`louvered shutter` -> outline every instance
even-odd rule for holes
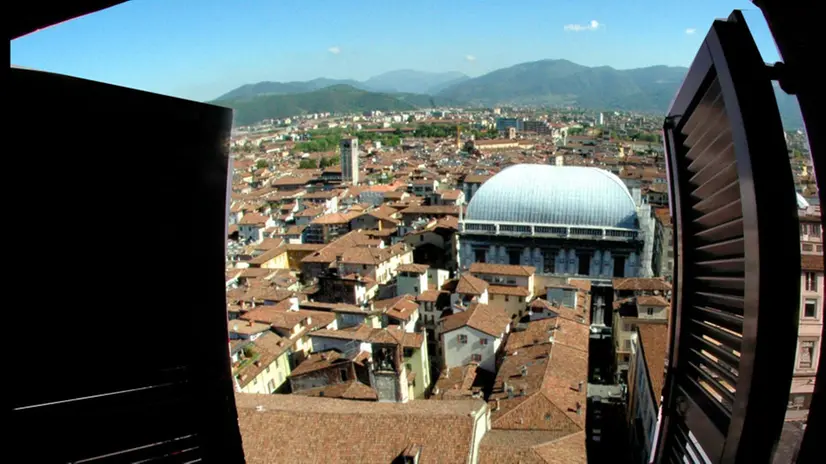
[[[663,417],[657,454],[658,462],[767,463],[780,433],[791,380],[797,324],[800,265],[794,188],[781,123],[769,75],[740,13],[735,11],[727,21],[715,21],[671,106],[664,127],[672,212],[675,222],[675,258],[670,368],[664,394]]]
[[[7,248],[7,262],[13,264],[6,293],[6,331],[10,339],[5,376],[11,412],[8,462],[216,462],[230,464],[243,461],[229,361],[225,291],[225,263],[228,150],[231,111],[224,108],[43,72],[12,68],[6,107],[9,117],[9,181],[17,181],[7,211],[20,242]]]

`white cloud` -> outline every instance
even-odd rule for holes
[[[587,24],[569,24],[564,26],[564,30],[567,31],[579,32],[584,31],[591,31],[596,30],[603,26],[604,26],[596,20],[592,20]]]
[[[466,55],[465,58],[465,60],[469,62],[473,62],[476,61],[476,57],[473,55]]]
[[[695,33],[696,31],[696,29],[694,28],[687,28],[685,31],[686,34],[691,35]]]
[[[336,46],[331,46],[333,47],[328,48],[328,51],[333,54],[339,54],[341,51],[340,47]]]

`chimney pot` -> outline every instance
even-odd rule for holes
[[[583,382],[581,381],[579,381],[578,386],[578,391],[581,392],[583,391]]]

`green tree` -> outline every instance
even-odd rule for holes
[[[268,166],[268,162],[266,161],[267,160],[261,159],[256,162],[256,168],[259,169],[267,168]]]
[[[301,169],[315,169],[318,167],[317,162],[313,159],[305,159],[300,162],[299,167]]]

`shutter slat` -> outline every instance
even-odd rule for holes
[[[736,163],[731,163],[722,168],[723,164],[714,162],[710,164],[717,172],[707,180],[701,184],[691,192],[691,196],[699,199],[708,197],[722,188],[732,183],[737,181],[737,170]]]
[[[721,127],[721,133],[713,139],[703,140],[698,141],[698,145],[691,145],[687,154],[692,156],[687,158],[692,162],[685,169],[693,176],[710,167],[719,166],[731,160],[734,156],[733,152],[729,153],[733,148],[733,142],[731,138],[731,134],[727,132]]]
[[[705,228],[710,228],[724,223],[740,216],[740,213],[742,206],[740,199],[722,206],[710,212],[699,217],[693,221],[697,226],[701,226]]]
[[[741,217],[728,222],[705,229],[694,235],[698,243],[703,244],[722,242],[734,238],[743,236],[743,221]]]
[[[745,285],[744,277],[724,276],[697,276],[698,288],[717,289],[721,291],[728,291],[735,290],[737,295],[741,295]]]
[[[742,338],[734,334],[719,327],[716,327],[707,322],[694,319],[690,321],[694,323],[692,328],[701,336],[706,336],[714,340],[719,342],[728,349],[740,352]]]
[[[740,199],[739,185],[739,181],[734,181],[718,190],[714,193],[693,205],[693,209],[704,214],[707,213]]]
[[[704,135],[714,130],[716,120],[713,116],[725,113],[724,101],[719,81],[716,76],[706,90],[700,102],[688,118],[681,131],[687,138],[687,144],[691,145],[696,142],[696,138]],[[695,138],[690,138],[693,134]]]
[[[733,258],[742,257],[745,245],[743,237],[697,247],[695,251],[705,260],[712,258]]]
[[[693,334],[691,336],[690,344],[696,349],[700,351],[707,351],[733,369],[738,369],[740,358],[731,351],[731,350],[724,348],[722,344],[719,345],[711,342],[711,341]]]
[[[688,171],[693,173],[692,177],[688,180],[690,185],[697,186],[702,184],[716,175],[722,169],[735,162],[735,156],[731,139],[729,145],[718,151],[715,157],[709,160],[709,162],[701,166],[693,163],[688,166]]]
[[[691,372],[701,386],[706,392],[710,398],[719,403],[722,408],[729,414],[731,414],[734,400],[734,394],[722,384],[709,372],[708,367],[697,362],[699,360],[690,358],[686,360]]]
[[[738,314],[742,314],[744,307],[744,297],[725,293],[721,293],[723,289],[716,289],[717,293],[712,292],[696,291],[694,300],[697,304],[716,307],[728,308],[734,311]]]
[[[741,315],[733,314],[732,312],[712,307],[695,305],[691,309],[692,318],[693,317],[699,320],[705,320],[742,335],[743,322],[743,318]]]
[[[695,266],[701,270],[697,271],[701,274],[724,274],[733,273],[742,274],[745,269],[745,262],[744,258],[731,258],[727,259],[717,259],[695,262]]]

